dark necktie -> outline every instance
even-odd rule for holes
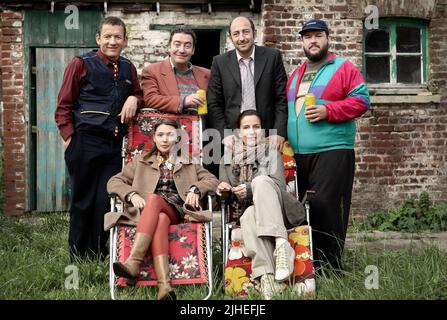
[[[118,80],[118,64],[119,63],[115,62],[111,64],[113,64],[113,69],[114,79],[115,81]]]

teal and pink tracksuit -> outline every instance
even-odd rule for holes
[[[311,202],[310,223],[313,230],[312,234],[314,253],[314,263],[316,267],[328,264],[336,269],[341,269],[341,258],[349,219],[355,162],[354,145],[356,128],[355,119],[365,113],[370,107],[369,93],[364,80],[360,72],[351,62],[346,59],[330,54],[317,72],[315,77],[310,86],[309,92],[316,95],[316,105],[326,105],[327,119],[312,123],[303,116],[306,108],[302,107],[297,116],[295,106],[297,93],[306,69],[306,62],[293,72],[287,84],[288,112],[288,139],[294,151],[297,165],[298,190],[301,200],[306,190],[315,190],[315,195]]]
[[[297,92],[306,68],[307,62],[293,72],[287,83],[288,117],[288,139],[293,149],[295,154],[305,154],[316,153],[338,149],[353,149],[356,129],[354,119],[365,113],[370,107],[370,101],[367,87],[361,74],[358,70],[349,60],[330,54],[318,71],[308,93],[315,93],[317,105],[326,105],[328,119],[311,124],[304,116],[305,107],[301,108],[300,114],[296,116],[295,103]]]

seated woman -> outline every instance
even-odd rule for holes
[[[233,142],[231,148],[227,148],[220,166],[220,178],[221,182],[218,186],[216,192],[219,196],[223,192],[230,191],[236,196],[243,212],[240,221],[242,236],[248,255],[252,260],[252,278],[260,277],[261,289],[264,299],[271,299],[273,295],[280,292],[285,286],[282,282],[288,279],[293,272],[295,253],[288,241],[287,229],[301,224],[305,218],[303,206],[286,191],[284,171],[284,166],[280,152],[273,148],[268,148],[262,128],[261,119],[256,110],[247,110],[240,114],[238,121],[238,133],[234,135]]]
[[[190,163],[190,161],[173,152],[174,146],[178,141],[179,137],[177,131],[179,124],[173,120],[164,118],[154,126],[154,147],[148,153],[136,156],[132,161],[123,168],[122,172],[114,176],[108,181],[107,188],[109,193],[115,193],[128,204],[142,210],[138,221],[134,243],[129,257],[124,264],[117,262],[112,266],[117,277],[136,278],[139,274],[140,266],[149,248],[153,256],[154,266],[158,281],[158,299],[175,299],[175,294],[170,285],[169,271],[168,232],[169,225],[180,223],[184,219],[183,205],[186,204],[198,208],[200,199],[206,196],[208,192],[215,190],[218,184],[218,179],[200,165]]]

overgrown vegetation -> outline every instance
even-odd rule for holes
[[[405,201],[401,206],[392,209],[387,212],[380,211],[368,215],[364,221],[359,223],[355,223],[356,229],[363,230],[397,231],[416,232],[424,230],[437,231],[442,231],[447,230],[447,203],[442,203],[435,205],[431,201],[427,192],[422,192],[419,199],[413,199]]]

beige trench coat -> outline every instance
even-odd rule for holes
[[[158,167],[155,154],[150,156],[147,153],[137,156],[129,163],[124,167],[122,171],[111,178],[107,184],[107,191],[110,193],[116,193],[128,208],[123,212],[110,212],[106,214],[104,224],[104,229],[108,230],[118,222],[123,224],[136,226],[138,222],[140,214],[139,210],[125,202],[126,195],[134,191],[144,198],[155,191],[160,175],[159,167]],[[192,186],[196,186],[199,190],[202,198],[205,197],[208,192],[215,191],[219,182],[215,176],[210,173],[200,165],[196,164],[192,164],[189,160],[178,157],[173,170],[174,182],[181,199],[185,201],[187,193]]]

